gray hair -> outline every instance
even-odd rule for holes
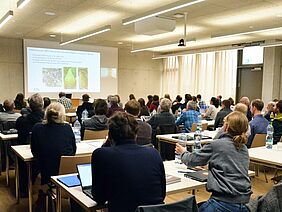
[[[39,93],[36,93],[32,95],[29,99],[29,105],[32,111],[39,111],[43,109],[43,99]]]
[[[168,112],[169,112],[170,108],[171,110],[172,103],[169,99],[165,98],[163,98],[160,103],[160,105],[161,111]]]
[[[194,101],[189,101],[187,104],[187,109],[189,109],[196,110],[197,106],[197,103]]]

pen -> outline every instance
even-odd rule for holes
[[[190,173],[192,171],[178,171],[178,173]]]

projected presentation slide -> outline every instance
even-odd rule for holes
[[[100,53],[94,52],[81,51],[65,50],[42,48],[27,47],[27,64],[28,86],[28,92],[57,92],[61,91],[70,92],[100,92]]]

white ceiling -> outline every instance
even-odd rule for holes
[[[0,30],[0,37],[25,38],[55,41],[68,40],[106,25],[112,25],[112,30],[108,32],[83,40],[77,43],[130,48],[138,49],[142,48],[175,43],[183,36],[183,30],[184,22],[183,18],[176,19],[177,25],[176,29],[172,32],[153,36],[137,35],[134,31],[134,23],[123,27],[122,20],[171,3],[178,2],[175,0],[31,0],[29,4],[21,10],[16,8],[16,4],[17,0],[0,1],[0,18],[11,8],[14,12],[14,17],[5,25]],[[176,13],[188,12],[187,38],[196,38],[196,42],[189,44],[187,48],[192,49],[197,49],[247,42],[265,40],[282,39],[282,30],[238,36],[230,38],[220,39],[210,39],[214,35],[223,35],[262,29],[278,27],[282,27],[282,0],[207,0],[204,2],[197,4],[175,11],[164,14],[161,16],[172,17]],[[45,12],[55,12],[54,16],[46,15]],[[50,34],[56,34],[55,38],[50,37]],[[180,50],[173,47],[170,51]],[[117,44],[120,42],[124,44]]]

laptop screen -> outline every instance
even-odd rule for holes
[[[81,184],[83,188],[85,187],[92,186],[92,174],[91,165],[90,163],[88,164],[81,164],[77,165],[78,173],[80,178]]]

